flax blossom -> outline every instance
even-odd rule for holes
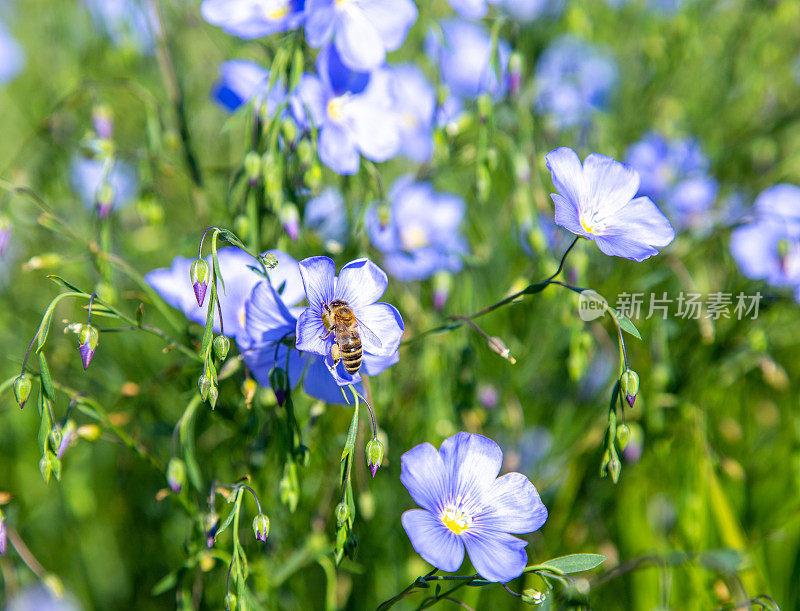
[[[461,432],[443,441],[438,452],[430,443],[422,443],[401,456],[401,481],[421,509],[407,510],[402,516],[402,524],[415,550],[428,562],[439,569],[450,572],[458,570],[463,561],[465,548],[477,572],[486,580],[505,583],[521,575],[527,563],[526,542],[512,535],[532,532],[540,528],[547,519],[547,512],[534,485],[522,473],[510,473],[498,477],[503,458],[501,448],[492,440],[480,435]]]
[[[225,32],[243,39],[253,39],[297,28],[301,25],[305,17],[304,8],[305,0],[204,0],[201,10],[204,19],[210,24],[221,27]]]
[[[220,64],[219,71],[220,79],[215,83],[212,93],[212,98],[226,110],[234,112],[253,99],[259,107],[263,104],[266,115],[272,117],[286,97],[285,87],[278,81],[269,89],[270,72],[255,62],[248,60],[230,60]]]
[[[582,165],[576,153],[570,148],[562,147],[546,154],[546,163],[558,193],[551,194],[555,207],[555,222],[573,233],[595,241],[602,252],[606,254],[641,261],[658,253],[658,249],[666,246],[675,238],[675,232],[668,220],[648,197],[634,197],[639,189],[639,175],[634,169],[609,157],[595,153],[588,155]]]

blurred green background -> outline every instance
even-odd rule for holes
[[[296,391],[295,409],[311,459],[299,472],[299,499],[294,513],[280,501],[286,419],[269,391],[259,392],[249,409],[241,392],[241,369],[222,383],[217,408],[199,407],[195,424],[196,453],[205,486],[249,475],[273,524],[266,546],[248,534],[255,507],[246,499],[242,525],[253,594],[268,609],[372,608],[430,569],[414,552],[400,525],[400,513],[414,505],[399,480],[400,454],[424,440],[436,444],[459,429],[485,434],[501,444],[509,468],[523,471],[535,483],[550,513],[544,528],[527,538],[530,563],[569,553],[596,552],[609,557],[601,570],[579,577],[573,590],[547,599],[555,607],[577,601],[598,609],[711,609],[767,593],[785,609],[800,609],[800,417],[797,380],[800,373],[800,313],[791,295],[742,278],[728,253],[728,229],[704,235],[681,234],[665,253],[640,264],[607,257],[585,240],[568,261],[574,283],[613,298],[625,292],[763,292],[760,316],[755,320],[635,320],[644,340],[627,339],[629,361],[641,377],[641,395],[625,417],[642,449],[639,461],[624,461],[618,485],[599,475],[608,401],[618,364],[615,331],[608,318],[588,323],[579,320],[575,295],[556,286],[482,318],[483,329],[504,339],[518,362],[511,366],[467,328],[430,336],[401,349],[401,362],[372,381],[374,403],[387,448],[387,461],[372,481],[358,445],[355,472],[357,557],[334,569],[331,553],[339,495],[338,464],[352,409],[321,405]],[[475,188],[478,122],[471,121],[452,140],[440,135],[435,162],[425,171],[438,188],[459,193],[468,203],[466,231],[474,255],[455,278],[444,314],[432,309],[432,284],[391,281],[386,298],[404,315],[408,337],[441,323],[445,315],[475,311],[554,271],[560,253],[538,248],[530,257],[520,245],[520,221],[532,212],[551,215],[543,154],[561,144],[619,157],[650,128],[693,135],[705,145],[723,196],[741,191],[748,206],[758,191],[777,182],[800,183],[800,87],[793,76],[800,44],[800,4],[795,1],[691,1],[676,15],[657,15],[636,3],[615,10],[600,2],[569,2],[562,16],[523,27],[506,21],[500,30],[523,55],[526,82],[540,51],[564,31],[612,49],[621,77],[608,112],[598,115],[588,135],[548,130],[526,96],[498,107],[490,142],[498,151],[488,198]],[[112,110],[118,155],[138,167],[142,187],[137,201],[111,215],[108,248],[141,274],[193,253],[209,224],[236,229],[242,202],[228,197],[230,180],[248,150],[245,119],[225,114],[208,99],[219,61],[250,56],[268,67],[281,38],[245,43],[202,21],[198,2],[164,1],[163,16],[175,72],[185,95],[185,117],[203,182],[193,181],[183,155],[178,120],[156,57],[111,43],[79,1],[27,0],[6,6],[8,27],[28,55],[24,72],[0,90],[0,179],[30,188],[82,238],[97,245],[97,220],[71,189],[69,164],[91,126],[92,109],[102,104]],[[98,441],[81,440],[64,455],[61,480],[45,483],[39,471],[38,416],[34,397],[21,412],[8,389],[0,396],[0,487],[7,524],[48,575],[55,575],[86,609],[223,608],[227,565],[198,547],[192,518],[174,497],[162,498],[165,465],[174,451],[173,430],[193,396],[199,366],[149,334],[104,334],[89,372],[83,373],[73,337],[61,335],[62,320],[83,320],[79,305],[65,300],[57,309],[46,351],[55,382],[93,398],[140,451],[127,447],[106,425]],[[14,378],[47,304],[61,289],[44,277],[54,273],[87,291],[98,290],[130,317],[143,302],[146,322],[167,324],[135,280],[115,269],[103,280],[93,251],[44,226],[30,196],[2,191],[0,211],[13,221],[13,241],[0,266],[0,381]],[[326,171],[323,183],[343,186],[354,232],[336,267],[358,256],[375,256],[357,218],[375,194],[368,172],[346,180]],[[299,259],[325,252],[320,240],[306,231],[292,243],[274,217],[264,219],[262,248],[281,248]],[[38,579],[13,549],[1,559],[0,599],[10,599]],[[430,21],[451,11],[444,2],[423,2],[418,22],[396,58],[416,59]],[[466,589],[461,600],[473,608],[520,609],[524,604],[495,587]],[[384,184],[415,166],[394,160],[380,166]],[[207,489],[186,495],[195,518],[207,509]],[[515,175],[514,162],[534,158],[530,183]],[[180,340],[199,344],[202,328],[185,322]],[[158,581],[179,568],[175,587],[153,594]],[[496,407],[483,406],[479,397],[489,386],[500,395]],[[514,589],[544,588],[537,576],[514,583]],[[58,393],[56,420],[66,415],[69,400]],[[224,534],[216,548],[230,550],[230,533]],[[78,426],[92,421],[73,410]]]

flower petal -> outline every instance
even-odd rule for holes
[[[583,171],[580,160],[575,151],[567,147],[559,147],[546,155],[546,165],[551,174],[552,181],[557,191],[577,208],[581,205],[583,200],[584,186]]]
[[[321,313],[313,308],[309,307],[301,313],[297,320],[295,331],[296,335],[296,348],[301,351],[319,355],[320,356],[326,356],[330,354],[330,345],[332,342],[333,335],[329,334],[327,339],[321,339],[328,333],[322,321]]]
[[[586,200],[580,202],[581,207],[586,206],[601,211],[607,215],[615,214],[632,200],[638,191],[640,179],[638,173],[630,166],[605,155],[593,153],[586,157],[583,166],[583,177],[587,190],[585,194]]]
[[[389,356],[381,356],[365,353],[363,356],[362,369],[367,375],[372,376],[377,375],[386,369],[395,364],[399,361],[399,352],[397,350]]]
[[[418,15],[417,7],[412,0],[372,0],[360,7],[366,17],[377,30],[385,48],[390,51],[398,49],[403,43],[409,30],[416,20]]]
[[[445,466],[446,472],[450,474],[449,491],[454,499],[459,497],[474,502],[479,502],[496,479],[502,464],[502,452],[499,446],[492,440],[481,435],[460,432],[442,442],[439,453]]]
[[[484,496],[484,505],[491,508],[475,520],[482,527],[491,528],[498,532],[522,534],[536,531],[543,525],[547,518],[547,510],[542,502],[536,489],[526,476],[520,473],[512,472],[497,478]]]
[[[255,286],[245,304],[245,329],[250,341],[258,345],[274,344],[295,331],[296,321],[273,287],[265,280]]]
[[[374,70],[384,63],[385,55],[385,47],[377,28],[369,21],[361,8],[357,7],[348,7],[340,13],[339,22],[335,36],[334,43],[344,63],[352,69],[366,71]]]
[[[383,270],[367,258],[360,258],[346,264],[340,271],[336,281],[335,298],[345,300],[354,311],[376,302],[385,292],[388,285],[388,278]]]
[[[321,400],[327,403],[332,404],[344,405],[348,404],[348,400],[352,401],[350,390],[342,387],[337,384],[324,362],[322,358],[312,358],[309,363],[303,385],[304,391],[310,396]],[[363,395],[364,391],[363,387],[360,382],[355,384],[356,390]]]
[[[305,291],[298,262],[291,256],[279,250],[271,250],[264,254],[273,254],[278,259],[278,265],[273,269],[269,271],[269,279],[272,286],[276,290],[284,304],[288,307],[294,306],[300,302],[305,298]]]
[[[322,303],[328,303],[334,299],[335,273],[335,266],[333,260],[324,256],[318,256],[305,259],[299,263],[300,272],[308,301],[310,306],[316,308],[320,307]]]
[[[506,533],[487,532],[477,529],[469,529],[463,539],[470,559],[477,572],[486,580],[495,582],[506,583],[521,575],[527,564],[527,555],[525,549],[527,542]]]
[[[413,500],[420,506],[434,513],[438,512],[447,500],[447,491],[448,475],[440,453],[429,443],[425,442],[418,445],[404,453],[401,457],[401,470],[400,481],[407,489]]]
[[[332,36],[336,20],[335,9],[331,0],[307,0],[305,30],[307,42],[312,48],[319,48],[326,44]]]
[[[461,540],[433,515],[422,509],[413,509],[402,513],[401,522],[416,552],[426,561],[440,570],[451,572],[457,571],[463,562],[464,554],[464,546]]]
[[[554,203],[555,209],[555,223],[578,235],[589,237],[588,233],[584,230],[580,222],[578,208],[576,204],[557,193],[553,193],[551,197]]]
[[[361,339],[365,352],[379,356],[389,356],[396,353],[401,341],[404,329],[404,323],[399,313],[394,306],[382,302],[358,308],[355,313],[359,323],[362,328],[366,327],[368,331],[360,334]],[[375,336],[380,340],[380,344],[374,343]]]
[[[360,163],[360,157],[355,142],[350,133],[341,126],[333,123],[328,123],[321,128],[319,135],[319,157],[324,164],[339,174],[344,175],[351,175],[357,173]]]
[[[668,220],[648,197],[640,197],[632,200],[612,217],[608,219],[602,235],[594,235],[599,248],[606,254],[623,257],[637,261],[641,261],[658,253],[657,247],[665,247],[675,238],[675,232]]]

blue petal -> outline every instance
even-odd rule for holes
[[[385,46],[376,27],[369,21],[361,9],[353,7],[341,12],[337,29],[335,34],[334,43],[345,65],[355,70],[370,71],[378,68],[385,61]]]
[[[389,52],[400,48],[406,38],[409,30],[418,17],[418,10],[413,0],[371,0],[360,8],[374,27],[378,30],[384,46]]]
[[[296,320],[289,311],[273,287],[266,281],[261,281],[255,286],[245,304],[245,315],[247,336],[251,342],[257,345],[263,345],[278,342],[295,332]]]
[[[513,472],[497,478],[485,494],[483,500],[486,511],[476,518],[476,522],[483,528],[487,528],[506,533],[524,534],[536,531],[543,525],[547,518],[547,510],[542,502],[536,489],[526,476],[520,473]]]
[[[363,92],[370,82],[370,72],[354,69],[344,63],[335,45],[329,45],[320,51],[316,63],[317,72],[335,95],[341,95],[345,93],[357,94]]]
[[[318,256],[305,259],[299,263],[300,272],[309,304],[312,308],[317,308],[321,314],[321,304],[330,302],[334,299],[335,273],[335,266],[333,260],[328,257]]]
[[[557,191],[563,196],[577,209],[585,197],[585,193],[582,164],[575,151],[567,147],[561,147],[552,151],[545,156],[547,167],[551,174],[552,181]]]
[[[320,127],[326,121],[326,107],[327,101],[322,82],[315,76],[303,73],[297,87],[289,98],[289,104],[294,118],[298,125],[305,129],[309,129],[313,126]]]
[[[584,205],[596,205],[598,209],[608,216],[614,215],[634,198],[639,188],[639,175],[633,168],[610,157],[595,153],[587,156],[583,164],[583,174],[586,190],[584,194],[585,200],[578,203],[582,210]]]
[[[464,545],[459,537],[447,528],[443,522],[427,511],[422,509],[413,509],[402,513],[401,522],[416,552],[426,561],[440,570],[451,572],[457,571],[463,562],[464,554]]]
[[[527,565],[526,542],[509,534],[492,532],[485,532],[478,529],[470,529],[465,533],[463,540],[472,563],[478,573],[488,581],[506,583],[520,576]]]
[[[353,399],[351,390],[337,385],[329,370],[325,365],[322,358],[315,358],[310,361],[305,377],[303,387],[305,392],[310,396],[331,404],[352,404]],[[355,385],[357,391],[364,395],[363,386],[359,383]]]
[[[330,354],[330,347],[333,341],[333,334],[327,331],[321,317],[321,313],[310,307],[302,312],[297,320],[295,332],[296,332],[296,348],[301,351],[316,354],[322,356],[326,356]],[[327,339],[321,339],[326,335]]]
[[[346,301],[354,311],[374,303],[383,296],[388,285],[388,279],[385,273],[374,263],[365,257],[350,262],[343,266],[336,281],[335,297]]]
[[[368,333],[361,333],[361,338],[364,350],[371,354],[379,356],[390,356],[396,352],[400,344],[404,329],[404,323],[398,311],[392,305],[385,303],[376,303],[353,310],[360,324],[365,327],[380,340],[380,345],[376,344],[373,337]]]
[[[591,237],[583,228],[580,222],[580,213],[577,205],[559,194],[550,194],[555,206],[555,223],[578,235],[586,237]]]
[[[240,347],[245,364],[259,385],[266,387],[270,387],[269,373],[276,366],[288,371],[290,384],[292,388],[296,387],[301,378],[307,361],[300,352],[284,345],[268,344],[259,346],[255,345]]]
[[[492,440],[481,435],[460,432],[442,442],[439,452],[446,470],[450,475],[449,491],[453,499],[460,497],[467,503],[478,503],[493,484],[500,470],[502,463],[502,452],[499,446]]]
[[[357,173],[360,163],[360,157],[354,141],[350,134],[343,127],[329,123],[322,127],[319,133],[319,157],[324,164],[341,175],[351,175]]]
[[[486,14],[488,9],[486,0],[449,0],[450,5],[462,16],[471,19],[482,19]]]
[[[216,83],[212,92],[212,97],[229,111],[236,111],[239,107],[248,102],[257,95],[265,93],[269,82],[269,71],[254,62],[247,60],[232,60],[221,63],[219,68],[220,80]]]
[[[334,6],[334,0],[308,0],[306,4],[306,11],[307,15],[305,25],[306,38],[309,45],[314,48],[320,48],[328,42],[333,35],[336,18]]]
[[[429,443],[425,442],[416,446],[404,453],[401,457],[401,482],[407,489],[412,498],[418,505],[431,512],[439,512],[449,500],[448,485],[449,477],[445,465],[439,452]]]
[[[275,256],[278,261],[278,265],[273,269],[268,271],[270,283],[280,296],[284,304],[288,307],[294,306],[305,299],[305,291],[298,262],[293,257],[282,251],[276,250],[269,250],[264,254],[271,254]]]
[[[395,364],[399,361],[399,352],[395,351],[394,353],[388,356],[379,356],[367,353],[363,354],[362,369],[368,376],[374,376],[379,374],[389,367]]]
[[[668,220],[648,197],[641,197],[632,200],[612,217],[606,220],[606,225],[602,235],[593,236],[600,249],[606,254],[623,257],[637,261],[641,261],[658,253],[657,247],[665,247],[675,238],[675,232]]]
[[[197,304],[190,280],[190,270],[192,259],[177,255],[173,260],[171,267],[155,269],[144,276],[145,282],[150,286],[171,306],[181,311],[187,316],[197,308]]]

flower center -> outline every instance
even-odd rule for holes
[[[402,118],[403,122],[407,127],[411,128],[415,128],[420,124],[417,118],[412,112],[406,112],[402,114]]]
[[[330,118],[335,121],[340,121],[344,118],[347,99],[347,94],[341,96],[335,97],[330,100],[327,105],[327,113]]]
[[[264,4],[253,8],[254,10],[270,20],[277,20],[286,16],[290,10],[290,0],[267,0]]]
[[[473,521],[471,516],[458,504],[446,506],[440,517],[443,524],[455,534],[460,535],[471,527]]]
[[[401,229],[400,234],[401,240],[405,249],[410,251],[424,247],[428,245],[429,241],[427,233],[421,224],[416,223]]]
[[[344,7],[354,2],[354,0],[335,0],[335,4],[340,7]]]
[[[596,212],[590,212],[589,214],[580,214],[580,223],[582,228],[589,234],[596,235],[601,234],[605,226],[601,219],[597,218]]]

